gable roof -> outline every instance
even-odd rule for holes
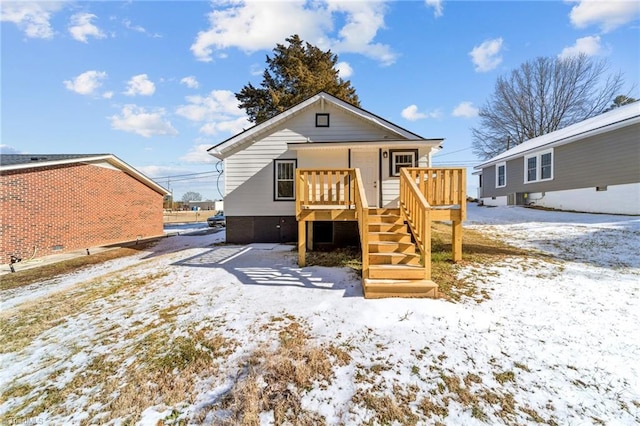
[[[25,169],[38,168],[78,163],[89,164],[97,164],[106,162],[144,184],[162,195],[170,195],[169,191],[112,154],[0,154],[0,172]]]
[[[223,141],[207,150],[212,155],[220,159],[224,159],[231,150],[249,141],[253,141],[257,135],[277,126],[315,104],[327,102],[339,108],[357,116],[398,135],[398,139],[421,141],[427,140],[420,136],[401,127],[372,113],[341,100],[325,92],[319,92],[319,93],[267,120]],[[429,139],[429,141],[437,140],[441,141],[443,139]]]
[[[640,122],[640,101],[620,107],[613,110],[546,134],[537,137],[526,141],[494,157],[473,168],[476,169],[481,169],[495,164],[523,156],[528,153],[542,149],[545,149],[577,141],[595,135],[631,125]]]

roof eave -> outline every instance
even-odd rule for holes
[[[510,155],[503,155],[507,152],[494,157],[486,162],[474,167],[474,170],[480,170],[494,165],[500,163],[508,161],[522,157],[530,153],[563,145],[574,142],[581,139],[598,135],[603,133],[632,125],[640,122],[640,116],[635,116],[624,120],[612,123],[593,129],[588,130],[577,134],[567,136],[563,138],[554,140],[544,144],[535,146],[529,149],[523,150]]]

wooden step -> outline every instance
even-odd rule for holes
[[[400,215],[369,215],[369,223],[383,223],[402,224],[405,222],[404,221]]]
[[[425,270],[423,266],[407,265],[370,265],[369,268],[368,278],[377,279],[409,280],[421,280],[425,278]]]
[[[369,242],[389,241],[390,242],[402,242],[411,243],[411,235],[407,233],[389,232],[370,232],[368,238]]]
[[[399,216],[400,214],[400,209],[398,208],[376,208],[372,209],[369,209],[369,215],[394,215]]]
[[[408,233],[406,224],[402,223],[373,223],[369,222],[368,227],[369,225],[369,232],[393,232]]]
[[[437,284],[430,280],[400,280],[378,279],[364,279],[363,286],[365,298],[384,298],[393,297],[426,298],[436,298],[439,296]]]
[[[400,242],[380,241],[375,242],[369,242],[369,253],[387,253],[391,252],[402,253],[416,253],[416,248],[413,242]]]
[[[369,253],[369,265],[398,264],[413,265],[417,266],[420,265],[420,255],[413,253],[399,253],[392,252],[388,253]]]

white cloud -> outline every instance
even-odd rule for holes
[[[503,42],[503,38],[497,38],[492,40],[487,40],[478,46],[475,46],[469,54],[470,55],[475,66],[475,70],[478,72],[486,72],[495,69],[502,61],[501,51]]]
[[[207,152],[207,149],[211,148],[212,144],[208,143],[209,144],[204,144],[194,145],[184,156],[180,157],[180,160],[190,163],[215,163],[219,161]]]
[[[22,152],[12,146],[4,144],[0,144],[0,153],[3,154],[21,154]]]
[[[426,5],[433,8],[434,10],[434,16],[439,17],[443,15],[443,7],[442,0],[425,0]]]
[[[195,77],[193,76],[187,76],[189,77],[185,77],[180,80],[180,83],[186,85],[187,87],[195,89],[199,87],[199,83]]]
[[[578,28],[583,28],[591,25],[595,25],[600,27],[602,31],[607,32],[611,31],[627,23],[631,22],[640,18],[640,7],[636,0],[614,0],[610,1],[596,0],[579,0],[572,9],[569,16],[572,24]]]
[[[11,22],[17,25],[20,30],[24,32],[27,37],[48,39],[54,37],[54,31],[50,23],[51,16],[56,12],[62,9],[65,3],[61,2],[50,2],[52,1],[33,2],[3,1],[0,10],[0,20],[4,22]]]
[[[347,79],[351,76],[353,75],[353,69],[348,62],[340,62],[336,64],[336,68],[338,71],[339,77],[343,79]]]
[[[415,121],[428,118],[440,118],[442,115],[441,111],[436,110],[429,112],[419,112],[417,105],[410,105],[402,110],[401,116],[407,120],[411,121]]]
[[[239,117],[239,118],[216,122],[207,123],[199,129],[200,133],[207,135],[215,135],[221,133],[225,133],[236,134],[241,132],[252,125],[245,117]]]
[[[371,2],[344,2],[339,0],[266,2],[248,2],[240,0],[226,2],[208,14],[210,27],[207,31],[200,31],[190,49],[198,60],[207,62],[212,60],[214,55],[218,57],[224,56],[224,49],[235,47],[249,53],[259,50],[270,50],[278,43],[283,43],[285,39],[292,34],[298,34],[303,39],[323,49],[331,48],[335,53],[358,53],[372,58],[386,65],[393,63],[397,56],[388,45],[373,42],[378,30],[384,27],[385,4],[379,1]],[[344,23],[336,38],[332,38],[329,32],[334,30],[334,18]],[[282,16],[286,16],[287,25],[272,25],[280,21]]]
[[[100,29],[91,22],[97,16],[89,13],[76,13],[70,17],[70,23],[68,30],[74,39],[81,42],[86,43],[88,42],[87,37],[90,36],[97,38],[104,38],[107,36]]]
[[[154,135],[178,135],[177,131],[166,118],[166,112],[162,107],[151,111],[146,111],[144,108],[129,104],[123,107],[120,115],[115,115],[110,117],[112,129],[139,134],[144,137],[150,137]]]
[[[467,101],[463,101],[453,109],[452,115],[456,117],[463,117],[468,118],[477,117],[479,110],[472,105],[472,102]]]
[[[141,95],[148,96],[152,95],[155,91],[155,86],[153,82],[149,80],[147,74],[141,74],[132,77],[127,84],[127,89],[124,93],[125,95],[130,96]]]
[[[113,97],[114,93],[112,91],[108,91],[103,93],[102,97],[106,99],[111,99]]]
[[[569,47],[565,47],[562,51],[558,56],[563,59],[584,54],[588,56],[593,56],[599,54],[601,51],[600,36],[589,36],[577,39],[575,44]]]
[[[238,107],[238,102],[233,92],[224,90],[213,90],[208,96],[186,96],[188,103],[177,108],[176,113],[181,116],[198,123],[204,123],[199,130],[202,134],[213,135],[222,132],[236,133],[251,125],[246,116],[245,111]]]
[[[84,95],[91,95],[102,85],[102,81],[107,78],[107,73],[102,71],[89,70],[79,75],[72,80],[65,80],[63,83],[68,90]]]
[[[122,22],[123,26],[128,29],[142,34],[146,34],[154,38],[161,38],[161,35],[160,35],[156,33],[150,33],[143,27],[142,26],[133,24],[131,20],[125,18]]]
[[[264,70],[264,66],[260,64],[252,64],[250,67],[250,74],[254,76],[259,76],[263,75]]]
[[[385,65],[389,65],[395,62],[397,55],[388,45],[372,42],[379,30],[384,28],[384,18],[386,11],[386,5],[382,2],[366,2],[362,1],[346,2],[339,0],[328,0],[328,5],[331,12],[344,14],[345,24],[339,32],[340,38],[331,41],[329,47],[334,51],[340,53],[357,53],[374,59]]]

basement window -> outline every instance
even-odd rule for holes
[[[330,127],[330,115],[327,113],[317,113],[315,116],[315,126],[318,127]]]
[[[603,191],[607,191],[607,186],[597,186],[596,189],[596,191],[600,192]]]

